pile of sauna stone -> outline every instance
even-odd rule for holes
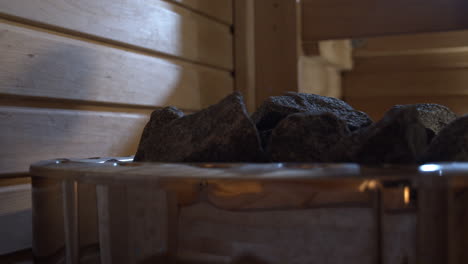
[[[346,103],[338,99],[316,95],[290,92],[280,96],[270,97],[251,116],[247,111],[241,95],[237,92],[230,95],[217,104],[193,114],[186,115],[176,107],[168,107],[154,111],[143,132],[139,147],[134,161],[169,162],[354,162],[366,164],[401,163],[417,163],[441,161],[468,161],[468,116],[459,117],[445,106],[434,104],[398,105],[390,109],[380,121],[373,122],[367,114],[356,110]]]

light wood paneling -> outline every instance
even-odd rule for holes
[[[21,27],[17,25],[2,23],[0,27],[0,48],[2,52],[0,59],[0,94],[47,97],[52,98],[67,99],[146,106],[157,106],[174,105],[182,108],[196,110],[217,102],[233,90],[233,80],[229,72],[222,71],[183,62],[140,54],[56,35]]]
[[[468,69],[451,69],[447,70],[423,70],[411,72],[407,71],[401,72],[386,72],[364,73],[353,73],[345,74],[344,80],[345,90],[345,97],[362,97],[360,98],[379,96],[385,97],[390,96],[443,96],[468,95]]]
[[[150,50],[227,69],[233,69],[232,50],[232,36],[229,27],[177,5],[159,0],[149,1],[139,0],[135,1],[117,0],[86,0],[74,1],[52,0],[43,1],[25,0],[10,1],[4,0],[0,2],[0,16],[17,18],[39,23],[101,39]]]
[[[0,142],[2,149],[0,153],[0,173],[14,173],[28,171],[29,165],[40,160],[58,158],[104,156],[127,156],[135,153],[141,131],[148,119],[148,115],[135,114],[65,110],[57,110],[11,107],[0,107],[0,125],[1,129]]]
[[[419,34],[401,35],[362,39],[354,50],[354,57],[377,56],[382,56],[421,53],[430,53],[451,51],[455,51],[461,48],[466,50],[468,46],[468,31],[452,31],[448,32],[444,32]]]
[[[327,40],[329,41],[324,41],[304,43],[303,46],[304,55],[309,56],[321,56],[325,62],[338,69],[345,70],[351,70],[353,67],[353,58],[351,40]]]
[[[444,105],[448,107],[453,111],[459,115],[468,114],[468,96],[464,95],[444,96],[433,96],[429,95],[423,96],[410,96],[400,95],[402,96],[368,97],[360,97],[348,96],[344,99],[355,108],[368,113],[374,120],[378,120],[383,117],[383,114],[396,104],[407,104],[430,103],[434,103]]]
[[[340,70],[336,68],[331,66],[327,63],[322,60],[321,57],[300,57],[300,77],[299,92],[305,93],[309,93],[338,98],[342,97],[341,80],[341,75]]]
[[[195,10],[199,12],[207,15],[225,23],[229,25],[233,23],[233,0],[169,0],[171,1],[179,3],[182,5]]]
[[[392,34],[444,31],[468,28],[468,16],[465,15],[468,11],[468,2],[464,0],[417,0],[413,1],[401,0],[386,1],[364,0],[359,1],[341,0],[303,0],[303,40],[309,41],[329,39],[350,38],[387,35]]]

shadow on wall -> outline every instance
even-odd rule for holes
[[[151,113],[151,107],[131,113],[125,113],[127,109],[111,106],[92,107],[99,101],[114,100],[115,96],[109,94],[110,100],[102,93],[103,84],[111,87],[106,87],[107,91],[114,89],[113,93],[120,93],[129,100],[134,100],[134,104],[152,104],[147,97],[154,99],[154,107],[174,104],[180,107],[187,105],[190,110],[195,110],[201,103],[199,88],[201,81],[188,63],[173,64],[159,58],[110,48],[108,58],[103,54],[104,48],[92,49],[62,43],[51,48],[44,48],[33,43],[20,43],[20,50],[26,58],[18,60],[19,66],[6,75],[8,79],[5,85],[8,92],[26,90],[32,97],[20,97],[21,104],[29,106],[26,101],[42,101],[39,108],[29,108],[15,116],[6,116],[13,125],[5,127],[7,137],[0,140],[7,149],[23,149],[12,152],[5,162],[6,166],[11,168],[11,172],[20,168],[27,170],[27,165],[40,160],[64,157],[125,156],[134,154],[142,131],[147,119],[140,114],[142,112]],[[173,34],[181,34],[178,38],[182,45],[191,45],[183,39],[190,29],[181,23],[181,28]],[[171,76],[165,76],[158,70],[162,68],[170,68]],[[80,101],[67,101],[63,98],[80,98]],[[181,51],[188,48],[180,45]]]

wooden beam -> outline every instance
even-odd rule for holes
[[[407,104],[430,103],[434,103],[444,105],[448,107],[457,114],[463,115],[468,113],[468,96],[463,95],[445,96],[433,96],[429,95],[423,96],[411,96],[401,95],[399,96],[387,96],[365,97],[346,96],[345,100],[355,108],[369,114],[373,120],[377,121],[381,119],[386,111],[387,111],[393,106],[397,104]]]
[[[344,74],[345,97],[351,96],[365,98],[363,97],[388,96],[447,96],[468,95],[467,82],[468,84],[468,69],[463,68],[461,69],[437,70],[423,70],[411,72],[412,71],[390,72],[360,73],[348,73]]]
[[[254,2],[249,0],[235,0],[234,3],[234,42],[235,51],[234,49],[235,61],[235,76],[234,80],[235,84],[235,89],[243,94],[247,109],[251,112],[255,111],[256,104],[255,99],[255,44],[254,13]]]
[[[402,35],[381,37],[369,38],[360,40],[353,50],[353,55],[356,57],[383,56],[418,54],[425,54],[447,52],[456,52],[461,50],[459,49],[467,49],[468,45],[468,31],[451,31],[447,32],[427,33],[418,34]]]
[[[435,52],[424,54],[415,54],[388,56],[366,57],[358,57],[354,58],[354,62],[355,66],[352,73],[372,73],[412,71],[429,70],[440,70],[444,69],[447,70],[451,69],[455,70],[457,69],[468,68],[468,46],[465,50],[446,52]]]
[[[298,91],[298,85],[299,31],[298,22],[299,15],[298,3],[294,0],[258,0],[254,1],[255,15],[255,69],[256,105],[261,104],[267,97],[272,96],[281,95],[287,91]]]
[[[319,40],[353,38],[410,33],[445,31],[468,28],[468,2],[464,0],[417,0],[413,1],[403,0],[382,1],[370,0],[351,1],[347,0],[303,0],[303,18],[302,22],[303,32],[303,40],[307,42]]]

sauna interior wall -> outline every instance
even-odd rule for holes
[[[174,105],[186,111],[194,111],[216,102],[234,89],[233,72],[233,36],[231,30],[233,19],[232,0],[158,0],[152,1],[96,0],[65,1],[0,0],[0,7],[0,128],[0,255],[31,247],[31,201],[30,180],[27,173],[30,164],[39,160],[68,157],[128,156],[134,153],[143,127],[153,108]]]
[[[433,33],[398,35],[359,39],[355,39],[353,52],[354,70],[345,73],[343,78],[344,98],[353,106],[368,113],[376,120],[380,119],[389,108],[396,104],[435,103],[446,105],[459,115],[468,114],[468,31],[464,30]]]

